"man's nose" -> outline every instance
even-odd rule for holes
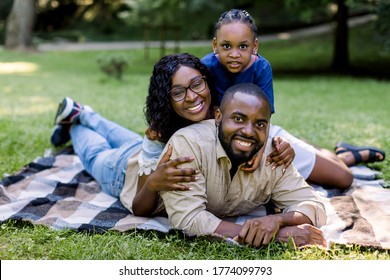
[[[248,137],[252,137],[255,134],[253,125],[251,123],[247,123],[243,126],[242,131],[243,135]]]

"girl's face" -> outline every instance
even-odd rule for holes
[[[186,93],[185,98],[179,101],[174,101],[171,97],[171,104],[175,112],[180,116],[192,122],[198,122],[203,120],[207,117],[211,103],[211,96],[209,88],[206,80],[205,83],[204,89],[197,93],[193,92],[189,87],[190,87],[198,91],[198,88],[202,89],[204,87],[199,83],[203,83],[202,82],[203,75],[197,70],[186,66],[181,66],[176,72],[172,78],[172,91],[179,92],[185,90]]]
[[[251,55],[257,54],[258,46],[258,39],[253,37],[255,36],[249,26],[243,23],[236,22],[234,23],[223,24],[217,32],[217,36],[213,40],[212,44],[214,52],[217,54],[219,60],[230,73],[237,73],[243,71],[253,64],[255,57]]]

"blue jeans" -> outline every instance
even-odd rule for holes
[[[142,136],[104,118],[97,113],[84,110],[80,116],[80,123],[71,127],[70,133],[74,150],[81,160],[86,170],[100,185],[103,191],[115,197],[119,197],[120,193],[123,189],[128,159],[141,150],[142,146]]]

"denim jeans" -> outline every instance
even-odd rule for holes
[[[100,185],[103,191],[115,197],[119,197],[120,193],[123,188],[125,178],[127,163],[129,158],[141,150],[142,146],[142,136],[104,118],[96,112],[82,110],[80,117],[80,124],[73,125],[70,132],[73,146],[75,152],[80,158],[86,170]]]

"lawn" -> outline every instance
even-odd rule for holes
[[[58,104],[64,96],[69,96],[82,103],[89,105],[104,116],[142,134],[146,127],[143,115],[144,102],[153,65],[159,55],[159,50],[153,50],[149,60],[145,60],[143,50],[119,51],[127,55],[130,63],[122,81],[106,77],[98,70],[97,58],[105,52],[75,52],[19,53],[0,50],[0,61],[17,70],[13,72],[6,71],[4,65],[0,68],[0,176],[13,173],[38,156],[42,156],[51,149],[49,141],[53,125],[53,119]],[[333,150],[335,143],[340,140],[359,145],[372,145],[390,152],[390,80],[358,76],[339,76],[325,73],[331,57],[331,38],[315,38],[308,40],[262,43],[260,52],[269,59],[274,68],[274,86],[276,98],[276,112],[272,123],[280,125],[292,133],[320,146]],[[94,234],[50,230],[43,226],[34,226],[28,223],[10,221],[0,225],[0,259],[100,259],[132,259],[145,260],[168,259],[295,259],[299,260],[390,259],[387,251],[353,246],[334,246],[327,251],[315,248],[297,250],[290,244],[273,244],[261,249],[233,247],[223,243],[211,242],[204,238],[189,239],[178,233],[163,235],[153,232],[134,231],[125,233],[113,232]],[[351,59],[355,69],[360,65],[365,71],[374,65],[381,69],[390,69],[390,62],[377,57],[374,61],[375,47],[365,38],[367,47],[363,48],[359,43],[362,39],[352,31],[351,37],[356,43],[351,44]],[[370,165],[381,171],[385,180],[390,183],[390,162],[386,161]],[[201,57],[211,48],[181,49]],[[293,75],[291,71],[298,67],[305,70],[306,75]]]

